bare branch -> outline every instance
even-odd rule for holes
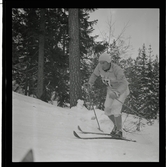
[[[127,23],[126,24],[122,30],[120,34],[117,38],[115,42],[116,42],[121,38],[125,31],[128,26],[129,22]]]
[[[113,23],[112,15],[110,12],[110,19],[107,19],[107,23],[109,32],[108,37],[108,43],[110,43],[110,40],[112,36],[113,38],[114,30],[115,20]]]

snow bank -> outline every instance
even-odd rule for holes
[[[73,130],[77,131],[79,135],[84,135],[79,132],[77,128],[78,124],[83,130],[98,131],[98,126],[94,116],[94,112],[86,109],[83,105],[83,101],[78,101],[78,105],[70,109],[58,107],[44,102],[40,100],[13,92],[13,104],[12,117],[13,121],[12,132],[12,162],[20,162],[28,150],[32,149],[33,151],[35,162],[45,162],[68,161],[119,161],[129,161],[154,162],[159,161],[159,126],[157,121],[153,126],[145,126],[140,132],[134,133],[126,133],[125,135],[138,141],[136,143],[114,140],[81,140],[74,137]],[[104,113],[102,110],[95,109],[101,128],[104,132],[109,132],[112,130],[113,124]],[[134,121],[133,115],[126,119]],[[127,117],[123,114],[123,120]]]

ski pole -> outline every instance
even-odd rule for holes
[[[116,98],[115,97],[116,100],[129,109],[136,114],[142,118],[142,116],[137,112],[132,109],[119,100]]]
[[[92,103],[91,96],[90,98],[90,93],[88,93],[89,100],[90,102],[90,106],[94,107],[93,108],[94,114],[98,125],[98,129],[101,131],[102,131],[100,127],[100,125],[95,111],[94,105]]]
[[[97,121],[98,127],[99,130],[102,131],[100,127],[100,125],[95,111],[94,107],[93,105],[93,109],[95,117]]]

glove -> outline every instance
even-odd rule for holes
[[[92,90],[93,87],[92,84],[88,83],[84,83],[83,86],[83,88],[87,90],[88,92]]]
[[[103,79],[102,77],[102,81],[105,85],[110,86],[110,79]]]
[[[120,94],[117,92],[110,91],[109,94],[109,98],[115,99],[119,98]]]

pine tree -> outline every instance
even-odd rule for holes
[[[143,49],[139,49],[139,53],[137,58],[136,59],[134,64],[130,67],[129,66],[127,76],[129,79],[130,84],[129,86],[130,90],[130,94],[126,102],[128,106],[129,106],[136,111],[145,118],[150,119],[155,119],[158,111],[158,86],[157,88],[158,82],[158,69],[157,62],[155,63],[156,67],[155,68],[154,63],[151,58],[146,52],[146,48],[144,44],[142,48]],[[149,47],[149,55],[152,52],[151,47]]]
[[[19,84],[19,86],[23,88],[25,90],[25,94],[27,94],[34,93],[30,86],[26,84],[28,83],[32,85],[34,86],[36,85],[31,83],[34,77],[36,72],[37,72],[37,68],[35,68],[37,65],[38,39],[37,41],[38,36],[37,34],[38,30],[38,17],[36,11],[38,9],[30,9],[26,8],[26,9],[13,8],[12,11],[12,26],[13,50],[16,52],[13,54],[13,58],[15,54],[17,56],[17,63],[13,61],[13,80],[16,80]]]
[[[153,75],[152,79],[153,77],[153,103],[154,101],[153,105],[153,109],[154,115],[156,117],[157,114],[159,114],[159,59],[157,55],[156,56],[156,57],[152,63],[153,71],[152,69]]]
[[[48,96],[51,97],[51,93],[55,91],[58,97],[58,104],[59,106],[63,106],[66,104],[64,103],[69,103],[68,86],[69,88],[68,80],[69,82],[69,71],[68,64],[69,66],[68,49],[68,27],[68,15],[66,14],[66,10],[62,8],[48,8],[46,11],[47,20],[46,24],[45,45],[45,54],[46,52],[45,60],[46,58],[45,65],[45,82],[44,82]]]
[[[155,79],[153,72],[153,67],[151,55],[152,51],[151,46],[149,46],[149,59],[147,63],[146,75],[147,81],[147,86],[146,101],[147,111],[149,112],[149,116],[147,117],[151,118],[155,118],[156,116],[157,111],[158,110],[154,109],[155,103],[156,105],[155,100],[158,97],[154,97],[154,90],[156,86],[154,85]]]

